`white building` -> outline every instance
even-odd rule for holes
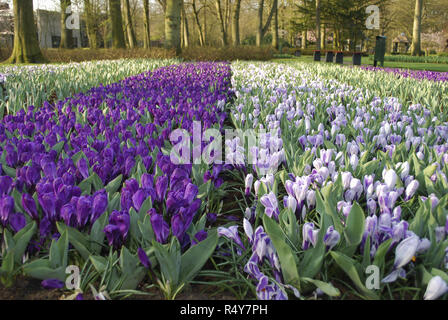
[[[61,38],[61,13],[54,11],[50,11],[38,9],[36,12],[36,20],[38,32],[38,36],[39,42],[41,48],[58,48],[60,44]],[[85,35],[80,28],[82,29],[82,25],[81,23],[79,29],[72,29],[73,41],[74,47],[78,48],[82,47],[85,42]]]

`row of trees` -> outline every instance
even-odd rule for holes
[[[296,35],[301,34],[302,46],[306,48],[310,35],[317,50],[325,47],[329,31],[332,35],[332,40],[334,48],[342,48],[345,39],[349,39],[351,50],[355,45],[365,41],[366,35],[384,34],[393,24],[402,28],[397,21],[406,21],[407,26],[412,25],[412,54],[421,54],[421,32],[423,15],[432,16],[444,15],[433,11],[437,7],[448,0],[157,0],[163,10],[164,24],[156,27],[163,28],[165,46],[179,51],[193,42],[190,31],[194,30],[195,42],[202,46],[207,45],[207,17],[211,11],[214,15],[212,23],[218,30],[221,46],[237,46],[242,44],[241,31],[241,14],[252,9],[250,18],[253,22],[253,28],[255,35],[253,44],[260,46],[265,44],[269,34],[269,42],[274,48],[278,48],[281,41],[278,30],[289,33],[289,43],[293,44]],[[61,48],[72,48],[72,30],[66,27],[66,21],[70,13],[68,9],[74,4],[83,8],[84,16],[90,48],[97,48],[101,14],[107,17],[106,21],[111,34],[111,48],[134,48],[138,46],[137,38],[143,38],[143,48],[149,48],[151,43],[150,14],[151,9],[149,0],[53,0],[60,1],[61,15]],[[14,47],[10,62],[38,62],[43,60],[37,40],[33,14],[33,0],[14,0]],[[380,31],[366,31],[365,22],[367,18],[366,7],[373,4],[378,5],[381,13]],[[409,15],[409,12],[400,11],[404,3],[413,2],[414,16],[411,21],[402,18]],[[143,20],[143,31],[137,37],[135,25],[136,20]],[[137,17],[134,9],[137,4],[143,9]],[[425,6],[432,6],[430,10],[424,10]],[[402,17],[397,17],[398,12]]]

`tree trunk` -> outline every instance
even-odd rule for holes
[[[321,33],[320,33],[321,35],[320,40],[321,38],[320,44],[321,42],[321,49],[325,49],[326,47],[326,29],[325,25],[322,25],[321,29]]]
[[[97,36],[95,23],[93,15],[93,9],[90,0],[84,0],[84,5],[86,17],[86,21],[87,33],[89,43],[89,47],[92,49],[97,49],[98,46],[97,41]]]
[[[302,31],[302,41],[301,46],[302,44],[302,49],[306,49],[307,47],[307,31],[305,30],[306,31]]]
[[[73,34],[71,29],[67,28],[66,24],[68,16],[67,12],[67,8],[71,8],[71,0],[60,0],[61,12],[61,37],[60,48],[73,48]]]
[[[188,20],[185,9],[184,5],[182,3],[182,9],[181,13],[182,19],[182,33],[183,43],[183,47],[188,47],[189,45],[189,29]]]
[[[227,46],[227,34],[225,26],[225,19],[223,15],[221,3],[221,0],[215,0],[215,4],[217,13],[219,19],[221,34],[221,38],[222,46],[225,47]]]
[[[279,37],[278,18],[278,0],[274,0],[274,4],[273,5],[275,9],[274,16],[274,20],[272,26],[272,44],[273,48],[278,49],[279,47]]]
[[[133,26],[133,23],[131,15],[129,0],[124,0],[125,20],[127,36],[129,44],[129,48],[132,49],[136,47],[137,43],[135,34]]]
[[[232,19],[232,42],[233,46],[239,46],[240,44],[240,29],[239,24],[241,5],[241,0],[236,0],[233,14]]]
[[[257,18],[258,16],[258,25],[256,37],[256,46],[260,47],[262,44],[263,36],[262,32],[263,28],[263,14],[264,4],[264,0],[259,0],[258,7],[258,13]]]
[[[411,49],[411,53],[413,56],[422,54],[421,53],[421,22],[422,16],[423,0],[416,0],[415,7],[414,23],[413,30],[413,36]]]
[[[165,25],[165,47],[171,49],[176,49],[176,53],[180,54],[181,48],[181,32],[180,28],[181,22],[181,12],[182,4],[183,0],[166,0]]]
[[[13,0],[14,20],[14,46],[12,54],[7,63],[40,63],[45,61],[39,46],[34,18],[33,7],[33,0]]]
[[[125,42],[122,19],[121,6],[120,0],[109,0],[110,12],[111,21],[112,25],[112,48],[116,49],[119,48],[126,48]]]
[[[320,0],[316,0],[316,50],[321,50],[321,24],[320,20],[321,2]]]
[[[192,4],[193,12],[196,24],[198,29],[199,39],[200,46],[204,46],[205,44],[204,34],[203,29],[200,22],[199,13],[196,6],[196,2],[197,1],[193,0]],[[205,6],[203,9],[205,10]],[[242,1],[240,0],[239,0],[237,1]]]
[[[150,43],[150,19],[149,4],[149,0],[143,0],[144,10],[144,48],[146,49],[150,48],[151,44]]]
[[[275,0],[271,9],[267,20],[265,24],[263,26],[263,16],[264,0],[259,0],[258,17],[258,28],[256,38],[256,44],[257,46],[261,46],[263,42],[264,35],[265,35],[271,23],[275,10],[275,8],[278,2]]]

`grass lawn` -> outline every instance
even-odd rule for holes
[[[448,72],[448,64],[424,63],[413,63],[395,62],[391,62],[387,61],[384,63],[384,67],[394,68],[398,68],[416,70],[422,70],[442,72]],[[313,56],[304,56],[300,57],[276,59],[273,59],[274,62],[284,62],[296,60],[306,62],[313,62]],[[362,57],[362,63],[366,65],[373,65],[373,57]],[[344,57],[344,63],[351,62],[351,57]]]

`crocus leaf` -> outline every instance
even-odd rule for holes
[[[336,288],[330,283],[325,282],[309,278],[306,277],[302,277],[301,279],[302,281],[311,283],[321,290],[326,294],[329,296],[333,297],[337,297],[340,295],[340,291]]]
[[[335,251],[331,251],[330,253],[336,263],[347,275],[353,282],[363,296],[369,299],[378,299],[377,295],[372,292],[365,287],[360,278],[357,270],[355,266],[356,261],[352,259],[341,253]]]
[[[51,268],[55,269],[62,266],[66,267],[67,263],[68,255],[68,239],[67,230],[65,230],[60,236],[58,240],[52,240],[52,242],[50,248],[49,260]]]
[[[131,254],[127,248],[123,246],[121,251],[120,258],[120,266],[122,273],[123,278],[123,282],[120,289],[123,290],[134,290],[138,285],[143,278],[145,273],[143,267],[139,266],[140,262],[137,256]]]
[[[295,256],[291,248],[288,244],[285,234],[277,223],[266,215],[263,215],[263,224],[267,233],[269,236],[277,252],[279,259],[284,280],[286,284],[292,285],[300,290],[300,280]]]
[[[101,256],[93,256],[93,255],[89,257],[89,258],[97,272],[101,274],[106,270],[107,260],[105,257]]]
[[[87,260],[91,254],[91,252],[86,248],[89,248],[89,242],[85,235],[81,233],[81,232],[60,222],[55,223],[60,234],[67,230],[68,238],[70,244],[72,244],[79,253],[83,258],[83,259]]]
[[[116,192],[118,191],[122,184],[122,179],[123,177],[121,173],[119,176],[118,176],[113,180],[109,182],[105,188],[106,192],[110,195],[112,195]]]
[[[218,241],[218,235],[216,230],[209,230],[208,234],[206,239],[193,246],[184,253],[181,258],[181,267],[180,280],[181,284],[186,284],[191,281],[194,277],[201,269],[206,262],[210,257],[216,248]]]
[[[37,228],[37,226],[35,222],[34,221],[28,224],[16,234],[13,238],[15,243],[14,250],[15,262],[17,263],[21,263],[22,259],[22,258],[29,243],[29,242],[35,233]]]
[[[347,218],[346,227],[344,233],[347,241],[350,246],[357,245],[361,242],[364,231],[364,227],[365,219],[364,213],[362,209],[356,201],[352,207],[350,212]]]
[[[90,250],[94,253],[100,253],[101,249],[101,245],[103,244],[105,236],[104,229],[107,224],[108,219],[108,215],[107,213],[103,213],[94,223],[90,232]]]

